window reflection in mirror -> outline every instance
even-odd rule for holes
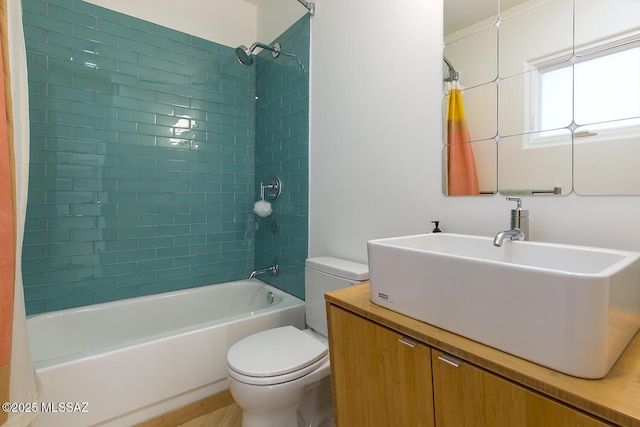
[[[640,70],[640,1],[620,0],[493,0],[482,0],[476,5],[482,12],[472,10],[466,0],[445,0],[445,54],[460,74],[460,83],[464,88],[464,101],[471,140],[493,139],[498,160],[476,153],[478,175],[491,176],[491,167],[497,179],[494,189],[510,194],[514,189],[525,191],[562,187],[561,194],[568,194],[575,188],[576,194],[640,194],[640,185],[630,185],[640,181],[636,175],[637,167],[627,160],[640,158]],[[486,87],[497,87],[497,99]],[[474,12],[479,19],[468,18]],[[488,94],[480,94],[482,86]]]

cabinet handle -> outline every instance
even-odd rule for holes
[[[442,354],[438,356],[438,359],[446,363],[455,367],[459,367],[463,362],[462,360],[450,355],[446,354]]]
[[[411,348],[415,348],[417,344],[417,343],[412,341],[412,340],[403,337],[398,339],[399,342]]]

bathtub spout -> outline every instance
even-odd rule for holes
[[[274,262],[271,266],[253,271],[249,276],[249,280],[253,279],[256,275],[262,274],[270,272],[273,276],[277,276],[279,273],[279,266],[277,262]]]

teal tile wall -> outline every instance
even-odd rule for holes
[[[265,267],[276,261],[281,267],[279,277],[261,276],[261,279],[304,299],[304,263],[308,253],[308,197],[309,169],[308,165],[309,115],[309,73],[301,70],[294,58],[282,55],[274,60],[269,52],[262,52],[256,60],[257,70],[256,151],[256,187],[259,192],[260,181],[267,183],[272,175],[278,175],[283,181],[283,191],[278,199],[272,200],[273,214],[266,218],[258,218],[256,234],[256,267]],[[300,59],[305,69],[309,68],[310,16],[306,15],[273,42],[280,42],[283,50],[296,54]],[[274,234],[274,222],[278,228]]]
[[[23,0],[24,22],[28,65],[31,125],[31,164],[23,265],[26,306],[29,314],[244,278],[255,266],[255,219],[251,211],[255,196],[255,113],[256,67],[243,67],[234,60],[234,49],[76,0]],[[292,200],[296,218],[302,217],[305,184],[296,177],[307,168],[295,164],[283,177],[292,191],[286,198]],[[300,253],[306,250],[301,230],[293,223],[282,228],[281,237],[288,236]],[[302,158],[305,147],[288,148],[289,157]],[[282,159],[284,165],[298,160]]]

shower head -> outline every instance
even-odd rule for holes
[[[253,61],[253,55],[251,51],[245,46],[241,45],[235,49],[235,53],[238,61],[239,62],[243,65],[248,66],[252,65]]]
[[[272,56],[276,58],[281,54],[294,58],[295,58],[299,66],[303,72],[307,71],[297,55],[281,50],[281,45],[277,42],[272,45],[274,46],[267,45],[259,42],[255,42],[248,49],[245,45],[241,45],[235,49],[236,58],[240,64],[247,66],[253,65],[253,51],[258,47],[272,52]]]
[[[279,56],[281,49],[280,43],[276,43],[272,46],[267,45],[259,42],[256,42],[249,47],[248,49],[245,45],[241,45],[235,49],[237,59],[242,65],[249,66],[253,64],[253,51],[258,47],[272,52],[272,56],[275,58]]]

